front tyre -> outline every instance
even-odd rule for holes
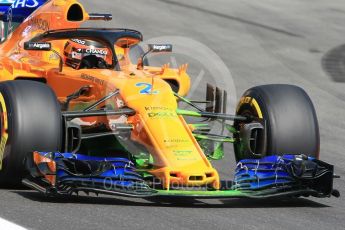
[[[237,115],[251,116],[255,118],[264,119],[266,128],[266,140],[257,140],[258,143],[266,143],[265,147],[266,151],[260,154],[261,156],[270,155],[295,154],[303,154],[319,158],[320,139],[318,122],[315,110],[311,100],[307,94],[302,88],[292,85],[276,84],[253,87],[244,93],[237,107]],[[234,148],[237,160],[254,157],[247,154],[241,149],[241,141],[234,143]],[[239,130],[243,123],[235,121],[234,126]]]
[[[0,83],[0,116],[1,124],[0,128],[1,132],[0,145],[0,185],[8,184],[17,185],[21,183],[21,179],[23,175],[24,169],[23,163],[25,155],[29,152],[36,151],[59,151],[61,146],[62,132],[61,111],[54,92],[46,85],[38,82],[19,80],[17,81],[9,81]]]

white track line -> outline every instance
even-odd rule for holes
[[[27,229],[21,226],[15,224],[11,222],[4,219],[0,218],[0,225],[1,229],[8,230],[27,230]]]

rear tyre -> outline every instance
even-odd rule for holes
[[[237,107],[237,115],[251,116],[264,119],[266,122],[266,152],[261,154],[261,156],[270,155],[295,154],[303,154],[318,158],[320,145],[319,128],[316,113],[312,101],[305,91],[299,87],[292,85],[274,84],[272,85],[265,85],[253,87],[244,93]],[[246,158],[253,158],[253,156],[249,156],[242,152],[240,141],[234,144],[236,159],[239,160]],[[242,124],[235,121],[234,125],[238,130]],[[257,140],[258,142],[265,143],[263,140]]]
[[[23,176],[24,170],[23,162],[27,153],[34,151],[59,151],[61,145],[62,133],[61,110],[54,93],[49,87],[42,83],[31,81],[20,80],[16,81],[8,81],[0,84],[0,117],[1,123],[0,128],[1,132],[0,147],[0,159],[1,163],[0,178],[0,185],[19,185]]]

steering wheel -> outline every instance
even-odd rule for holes
[[[108,65],[105,60],[101,58],[94,55],[91,55],[84,57],[81,62],[79,70],[80,69],[95,69],[93,68],[100,69],[107,69],[108,67]]]

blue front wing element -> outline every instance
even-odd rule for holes
[[[28,186],[37,183],[44,188],[43,192],[50,195],[59,194],[70,194],[81,191],[100,193],[106,193],[120,195],[127,195],[140,196],[150,195],[154,192],[143,179],[141,175],[136,172],[133,162],[125,158],[113,157],[96,157],[78,154],[67,153],[37,152],[41,156],[55,162],[56,167],[55,172],[52,172],[45,161],[33,163],[33,159],[30,155],[26,161],[27,168],[32,176],[31,181],[27,180]],[[38,180],[38,175],[44,176],[51,175],[55,175],[55,183],[41,183],[46,180]]]
[[[156,190],[149,185],[153,185],[154,181],[145,180],[136,170],[133,163],[129,159],[116,157],[96,157],[71,153],[35,152],[28,155],[25,162],[30,175],[22,181],[24,184],[41,192],[48,196],[63,195],[70,195],[79,191],[128,196],[142,197],[166,195],[178,195],[178,191],[174,190]],[[333,166],[313,158],[300,155],[284,155],[282,156],[270,156],[259,159],[249,159],[241,160],[238,164],[235,173],[235,177],[230,190],[228,186],[220,190],[192,191],[184,191],[192,196],[210,197],[232,197],[237,196],[262,198],[266,197],[289,196],[311,195],[317,197],[326,197],[332,195],[338,196],[333,189]],[[181,190],[179,192],[185,192]]]
[[[55,154],[55,160],[57,163],[57,179],[62,185],[70,184],[84,186],[92,185],[92,186],[104,189],[123,188],[131,188],[141,182],[142,180],[141,176],[134,171],[135,169],[133,163],[127,159],[123,158],[115,158],[93,157],[79,154],[63,153]]]
[[[284,191],[300,189],[309,189],[313,190],[321,196],[329,195],[332,193],[333,175],[333,166],[314,158],[301,155],[286,155],[280,156],[272,155],[274,156],[269,156],[259,159],[246,159],[239,161],[236,168],[233,189],[244,191],[261,191],[271,189],[273,189],[280,192],[284,190]]]

